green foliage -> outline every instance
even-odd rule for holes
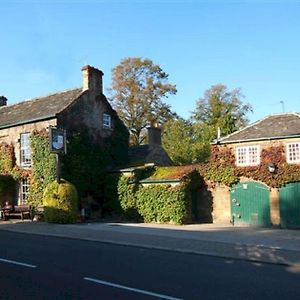
[[[109,161],[107,152],[101,147],[92,142],[90,137],[85,131],[75,133],[70,137],[68,147],[68,154],[63,157],[62,176],[67,180],[73,183],[76,187],[81,198],[85,194],[90,194],[97,198],[101,193],[101,186],[103,182],[105,174],[105,167]]]
[[[206,90],[204,96],[198,100],[197,105],[192,117],[195,121],[197,123],[201,125],[206,125],[211,135],[208,141],[211,141],[216,138],[217,128],[219,127],[222,135],[227,135],[235,131],[242,126],[246,125],[248,121],[245,115],[249,112],[252,112],[252,108],[250,104],[245,104],[240,100],[244,97],[242,94],[240,89],[236,89],[229,91],[225,85],[218,84],[211,87],[210,89]]]
[[[12,145],[9,145],[5,143],[1,143],[0,146],[0,172],[2,175],[6,175],[11,174],[12,171],[15,164],[15,162],[14,149]]]
[[[129,133],[126,127],[120,119],[116,116],[114,123],[114,130],[111,135],[111,136],[105,139],[105,143],[107,151],[112,159],[116,165],[121,166],[127,165],[128,159],[129,134]]]
[[[186,184],[180,184],[174,187],[170,185],[152,185],[148,186],[140,187],[136,194],[137,202],[137,209],[139,213],[143,218],[145,222],[153,222],[168,223],[183,224],[191,221],[191,217],[190,213],[191,209],[190,205],[191,205],[190,193],[186,189]]]
[[[119,181],[118,184],[118,193],[120,204],[122,210],[122,214],[123,214],[125,218],[137,221],[141,218],[140,217],[137,205],[136,191],[138,190],[138,186],[136,183],[132,183],[132,179],[129,177],[122,176]]]
[[[48,131],[45,129],[41,131],[35,131],[31,133],[30,140],[31,153],[32,165],[32,172],[29,177],[30,183],[27,200],[29,204],[36,207],[42,203],[43,194],[46,186],[56,178],[56,164],[55,155],[50,152],[48,136]]]
[[[205,138],[206,131],[201,130],[197,124],[193,124],[189,122],[182,119],[177,120],[168,120],[164,126],[164,131],[162,136],[162,140],[163,146],[171,158],[175,165],[182,165],[189,164],[197,162],[203,162],[207,160],[209,156],[209,151],[210,147],[209,142],[209,138]]]
[[[77,192],[75,186],[70,183],[66,181],[62,181],[59,184],[56,180],[48,184],[44,192],[43,198],[44,212],[44,216],[46,221],[52,223],[75,223],[78,219],[78,197]]]
[[[239,177],[235,173],[235,158],[230,149],[226,147],[221,147],[213,146],[211,150],[211,155],[210,160],[208,163],[200,165],[199,170],[200,174],[206,178],[204,179],[214,182],[222,183],[226,185],[230,186],[239,181]]]
[[[103,193],[103,200],[102,207],[104,216],[105,215],[110,215],[115,214],[120,215],[122,211],[119,200],[118,191],[118,185],[121,175],[120,173],[115,173],[113,174],[107,174],[104,179],[103,186],[104,184]]]
[[[119,178],[117,191],[114,191],[112,201],[119,201],[118,212],[122,214],[125,218],[137,221],[143,220],[147,222],[164,222],[180,224],[186,223],[191,221],[191,191],[199,188],[202,183],[199,173],[196,171],[194,166],[157,168],[154,170],[146,169],[144,173],[139,170],[135,175],[130,177],[122,176]],[[176,178],[178,179],[178,183],[173,186],[169,184],[161,184],[159,180]],[[139,183],[139,179],[144,179],[147,173],[151,182],[155,178],[158,183],[154,184]]]
[[[110,99],[118,114],[130,132],[131,145],[138,145],[143,142],[145,138],[144,131],[146,127],[151,123],[163,124],[168,119],[175,116],[171,111],[170,106],[164,103],[161,99],[177,92],[175,85],[168,83],[168,75],[159,66],[154,64],[151,60],[139,58],[125,58],[112,71],[112,80],[111,95]]]
[[[193,165],[185,165],[187,166],[182,166],[162,167],[157,167],[154,169],[154,173],[152,170],[152,174],[148,173],[148,179],[162,180],[166,180],[173,179],[181,180],[186,177],[190,177],[193,172],[195,171],[196,167]]]

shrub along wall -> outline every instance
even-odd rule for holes
[[[174,187],[168,184],[160,184],[140,186],[136,194],[137,210],[145,222],[173,223],[178,224],[182,224],[191,222],[191,192],[186,183],[180,183]]]
[[[106,202],[106,207],[112,207],[117,208],[117,212],[127,219],[138,221],[182,224],[191,222],[192,218],[191,207],[191,194],[192,190],[199,188],[201,184],[200,175],[194,168],[187,168],[183,173],[183,167],[171,167],[159,168],[137,169],[131,177],[119,175],[117,188],[114,191],[110,190],[105,193]],[[116,174],[111,175],[110,181],[117,178]],[[173,185],[167,182],[174,180]]]

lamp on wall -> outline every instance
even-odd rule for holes
[[[276,167],[275,163],[269,163],[268,166],[268,171],[272,174],[274,174],[276,171]]]

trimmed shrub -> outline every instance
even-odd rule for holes
[[[50,223],[75,223],[78,218],[78,195],[76,189],[74,185],[66,181],[62,180],[61,183],[54,181],[47,185],[43,196],[44,214],[45,220]]]
[[[190,192],[188,185],[181,183],[176,186],[172,187],[171,185],[155,185],[140,187],[136,194],[137,202],[137,209],[139,213],[143,218],[145,222],[173,223],[178,224],[182,224],[187,223],[191,221],[191,203]]]
[[[127,219],[133,220],[138,222],[141,218],[140,214],[138,210],[137,203],[136,192],[138,188],[138,185],[134,183],[130,183],[132,179],[124,176],[121,176],[118,183],[118,194],[121,208],[123,216]]]

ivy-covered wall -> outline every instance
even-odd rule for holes
[[[119,132],[123,138],[123,142],[119,134],[112,134],[111,139],[107,138],[104,144],[100,145],[95,143],[89,135],[87,129],[82,131],[73,133],[68,139],[66,155],[61,155],[61,174],[63,178],[73,183],[78,191],[81,200],[80,204],[84,207],[94,205],[95,209],[101,207],[102,203],[104,184],[104,180],[108,165],[111,165],[114,159],[111,156],[112,151],[116,156],[118,152],[125,162],[127,157],[125,154],[127,142],[125,140],[127,132]],[[48,132],[45,128],[44,130],[32,132],[31,137],[32,167],[29,176],[30,184],[28,196],[28,203],[35,206],[42,203],[42,198],[44,190],[49,183],[56,179],[56,159],[55,154],[50,153],[49,144]],[[119,144],[115,139],[119,139]]]
[[[28,177],[30,173],[29,171],[19,168],[16,164],[16,160],[15,156],[14,147],[3,142],[0,145],[0,205],[4,205],[6,201],[7,202],[13,203],[15,197],[16,187],[16,181],[24,177]]]
[[[212,183],[220,183],[231,186],[239,181],[241,177],[245,177],[253,179],[253,180],[262,182],[271,187],[277,188],[283,185],[291,182],[300,181],[300,165],[294,164],[288,164],[286,161],[286,157],[283,145],[278,145],[276,146],[272,146],[262,149],[260,165],[248,167],[237,167],[235,164],[235,157],[231,148],[226,146],[213,146],[211,150],[211,156],[209,162],[198,167],[201,174],[204,178]],[[276,166],[276,172],[272,175],[268,169],[268,165],[273,162]]]
[[[107,181],[114,183],[115,188],[105,189],[105,207],[110,209],[111,212],[120,214],[124,218],[136,221],[169,223],[182,224],[192,222],[192,191],[199,189],[202,183],[199,173],[192,167],[188,166],[186,167],[164,167],[148,168],[142,169],[138,168],[129,176],[117,174],[113,174],[107,177]]]
[[[31,134],[30,139],[31,157],[32,161],[31,172],[29,176],[29,189],[27,199],[29,205],[36,206],[42,204],[43,193],[47,185],[51,182],[55,180],[56,176],[56,159],[54,154],[50,153],[48,131],[44,129],[40,131],[33,131]]]
[[[62,177],[74,184],[77,188],[83,202],[88,194],[93,201],[99,207],[102,205],[103,191],[105,183],[104,180],[108,165],[119,163],[126,163],[127,159],[128,135],[128,131],[120,124],[116,124],[118,131],[113,133],[110,138],[106,138],[104,144],[100,145],[91,140],[86,130],[74,133],[68,138],[67,155],[61,155],[62,167]],[[47,185],[56,179],[56,159],[55,154],[50,153],[48,131],[47,129],[33,131],[30,137],[31,157],[32,161],[31,168],[24,169],[16,165],[15,150],[13,145],[9,145],[5,143],[0,143],[0,193],[3,204],[7,201],[14,202],[17,181],[23,178],[28,178],[29,182],[29,188],[27,201],[29,205],[36,206],[42,203],[43,193]],[[84,205],[89,205],[92,203],[81,203]]]

